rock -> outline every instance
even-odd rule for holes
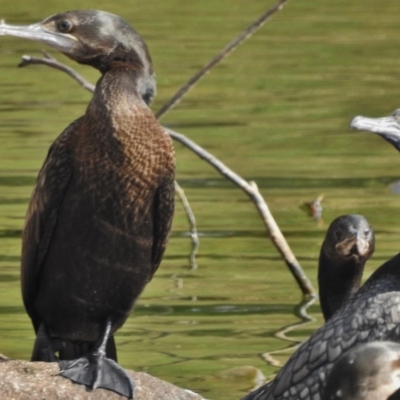
[[[66,400],[70,399],[77,400],[109,400],[126,399],[106,389],[97,389],[92,391],[82,385],[75,384],[69,380],[58,375],[59,371],[59,366],[55,363],[33,362],[0,358],[0,400]],[[180,388],[169,383],[156,378],[146,373],[138,372],[127,370],[132,377],[136,385],[134,400],[204,400],[201,396],[190,391]]]

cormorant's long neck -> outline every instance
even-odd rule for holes
[[[153,114],[138,93],[137,82],[137,71],[126,68],[116,68],[108,71],[102,75],[98,82],[92,99],[80,124],[76,147],[81,160],[87,160],[85,166],[91,159],[103,164],[107,158],[107,166],[119,165],[127,159],[126,152],[135,152],[135,147],[143,142],[149,130],[142,127]],[[134,161],[131,154],[127,158]]]
[[[87,109],[85,116],[85,122],[88,126],[82,129],[82,135],[90,135],[90,140],[95,140],[102,141],[114,138],[121,134],[132,131],[132,127],[136,125],[141,116],[149,111],[147,106],[138,93],[138,86],[139,72],[128,68],[113,68],[104,73],[97,83],[93,97]]]
[[[366,259],[360,257],[358,261],[351,258],[347,261],[332,260],[321,250],[319,262],[319,268],[318,277],[320,301],[322,312],[326,321],[339,309],[343,306],[347,299],[355,293],[359,289]]]
[[[145,104],[140,95],[139,90],[139,83],[141,76],[141,71],[122,66],[120,67],[112,68],[103,74],[97,83],[92,102],[97,107],[105,107],[105,111],[108,113],[113,113],[126,108],[134,107],[135,105],[145,107]]]

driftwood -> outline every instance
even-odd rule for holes
[[[248,182],[242,178],[210,153],[182,134],[167,128],[163,128],[174,140],[178,141],[212,166],[222,175],[244,191],[248,195],[255,205],[263,220],[272,242],[279,252],[292,273],[304,296],[312,297],[316,297],[315,292],[310,281],[304,272],[281,232],[255,182]],[[241,43],[266,22],[273,14],[282,9],[284,5],[289,0],[280,0],[275,6],[270,9],[251,25],[246,30],[227,46],[209,63],[183,86],[160,110],[156,115],[161,116],[179,102],[186,92],[220,61],[230,53]],[[38,58],[25,55],[19,65],[20,67],[27,66],[34,64],[42,64],[62,71],[66,73],[81,84],[84,88],[90,91],[94,91],[94,86],[88,82],[73,69],[57,61],[46,53],[43,58]],[[195,220],[193,214],[187,214],[191,224],[192,240],[196,240],[197,232],[194,224]],[[198,247],[198,243],[194,242],[191,260],[193,260]],[[178,191],[178,193],[182,197],[183,191]],[[184,206],[188,210],[185,204],[189,204],[183,200]],[[197,264],[192,264],[192,269]]]

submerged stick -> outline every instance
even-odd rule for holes
[[[192,77],[157,111],[156,116],[159,120],[166,113],[176,106],[189,90],[193,88],[198,81],[202,78],[223,59],[236,49],[240,45],[265,24],[268,19],[278,11],[280,11],[289,0],[279,0],[276,4],[267,11],[249,26],[223,49],[209,62],[205,65]]]
[[[196,226],[196,222],[194,214],[192,210],[182,187],[178,184],[175,179],[175,190],[179,197],[185,210],[186,215],[191,229],[191,233],[190,234],[193,244],[189,259],[192,271],[193,270],[197,269],[196,257],[200,244]]]
[[[286,264],[293,275],[301,290],[304,296],[315,297],[315,291],[310,281],[304,272],[281,232],[272,215],[264,199],[260,193],[255,183],[249,183],[229,168],[214,156],[197,144],[182,134],[176,132],[164,127],[164,129],[173,139],[178,141],[216,169],[222,175],[228,179],[245,192],[254,203],[262,217],[272,242],[282,256]],[[46,57],[40,59],[23,55],[23,62],[18,66],[28,66],[31,64],[42,64],[66,72],[83,86],[81,82],[86,80],[82,76],[75,72],[72,76],[70,73],[70,67],[63,68],[64,64],[61,63],[52,58],[50,63]],[[83,87],[90,87],[86,85]]]

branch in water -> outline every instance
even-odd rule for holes
[[[289,0],[279,0],[276,4],[249,26],[238,36],[232,41],[209,62],[205,65],[191,78],[160,108],[155,116],[159,119],[166,113],[176,106],[189,90],[193,88],[196,84],[202,78],[223,59],[227,56],[265,24],[268,19],[277,12],[280,11]]]
[[[196,257],[200,244],[196,226],[196,222],[194,214],[192,210],[182,187],[175,180],[175,190],[179,197],[185,210],[186,215],[191,229],[191,237],[193,245],[189,260],[190,260],[191,269],[193,270],[197,269]]]

